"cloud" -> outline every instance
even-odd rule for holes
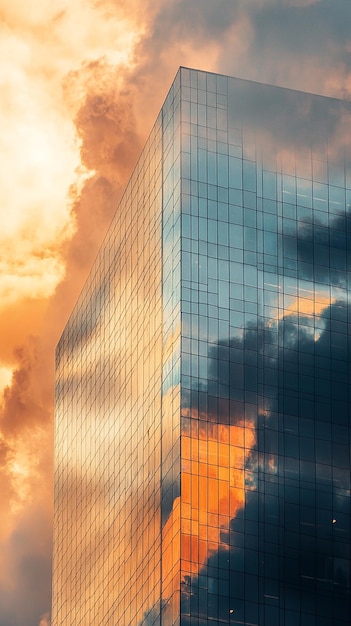
[[[310,219],[300,220],[297,231],[290,233],[288,227],[282,238],[285,255],[291,259],[295,259],[299,278],[310,280],[313,266],[313,276],[315,284],[324,285],[332,285],[336,294],[335,288],[347,288],[348,283],[347,270],[350,266],[351,260],[350,252],[351,236],[350,207],[345,207],[345,200],[342,192],[338,204],[338,209],[334,213],[330,212],[326,221],[324,213],[323,219],[316,217],[313,224]],[[330,197],[330,208],[332,201],[332,191]]]
[[[50,458],[53,411],[53,350],[112,216],[125,183],[178,66],[182,64],[343,97],[351,94],[350,47],[347,28],[350,9],[349,0],[319,1],[288,0],[221,1],[215,5],[211,1],[115,2],[108,0],[93,2],[80,0],[68,6],[61,0],[33,2],[30,11],[23,11],[23,1],[0,2],[2,37],[0,48],[2,58],[0,118],[3,133],[0,141],[2,202],[0,286],[3,295],[0,311],[0,381],[6,388],[2,402],[0,491],[8,504],[1,523],[1,562],[16,564],[7,568],[0,589],[2,611],[0,621],[7,625],[38,624],[49,608],[50,577],[42,577],[40,591],[31,573],[39,571],[34,552],[40,554],[42,571],[48,571],[51,555],[49,539],[41,549],[36,528],[49,533],[51,523],[49,509],[52,470]],[[25,542],[16,541],[16,531],[23,533],[27,524],[26,542],[34,548],[29,557]],[[22,597],[23,610],[18,607],[18,598]]]
[[[133,128],[132,114],[126,131],[128,100],[115,86],[118,64],[128,60],[137,33],[126,15],[107,20],[104,7],[99,10],[93,4],[79,3],[67,11],[63,2],[46,3],[36,2],[26,14],[21,3],[1,4],[2,22],[2,98],[0,110],[3,131],[0,139],[2,203],[0,282],[2,297],[0,313],[0,360],[2,392],[0,419],[0,482],[5,512],[0,519],[0,558],[2,574],[0,578],[0,623],[9,626],[47,624],[49,620],[51,577],[51,542],[53,382],[54,347],[67,317],[109,222],[139,144]],[[74,79],[80,74],[80,91],[74,103],[67,96],[67,84],[69,80],[72,98]],[[107,107],[97,113],[96,100],[102,93],[108,99]],[[105,132],[104,147],[93,156],[101,132]],[[111,94],[105,94],[109,83]],[[89,78],[87,68],[92,63]]]
[[[131,168],[141,147],[139,137],[136,131],[136,124],[133,106],[133,90],[125,84],[125,70],[113,65],[105,57],[85,64],[78,70],[70,72],[65,79],[64,86],[65,97],[75,115],[75,123],[78,135],[81,141],[80,153],[82,162],[89,170],[95,171],[110,181],[120,185],[121,181],[125,182],[126,172],[130,173]],[[79,104],[78,109],[76,104],[77,100]]]
[[[77,71],[82,62],[99,64],[98,59],[107,58],[116,73],[119,66],[128,62],[136,40],[139,36],[138,27],[133,16],[125,11],[115,11],[114,19],[109,19],[105,5],[96,6],[92,3],[79,2],[68,10],[62,0],[57,0],[49,5],[38,0],[32,6],[31,14],[24,14],[21,3],[1,3],[3,22],[0,50],[5,61],[2,67],[1,83],[3,96],[0,107],[0,119],[3,130],[0,143],[2,203],[1,211],[6,215],[1,233],[0,242],[3,254],[0,265],[0,287],[3,293],[2,308],[27,296],[48,298],[53,294],[57,285],[64,277],[66,261],[62,252],[62,244],[72,237],[75,227],[74,215],[69,197],[69,190],[73,184],[78,192],[87,170],[81,165],[79,151],[80,134],[75,126],[73,113],[64,97],[62,83],[66,74]],[[88,141],[97,145],[96,134],[102,127],[96,128],[94,132]],[[119,135],[115,132],[111,137],[111,144]],[[95,66],[95,82],[100,81]]]
[[[245,2],[240,2],[242,12],[247,15],[251,26],[252,35],[245,59],[229,55],[230,39],[225,39],[219,63],[223,70],[227,73],[265,82],[327,95],[345,97],[350,94],[350,61],[347,50],[348,43],[347,22],[350,17],[350,7],[346,0],[339,0],[332,5],[326,0],[318,0],[314,2],[272,0],[268,3],[257,0],[248,6]]]
[[[4,58],[8,59],[2,79],[4,94],[0,108],[0,119],[3,130],[0,142],[0,152],[2,163],[0,183],[2,189],[1,212],[4,218],[0,238],[2,254],[0,265],[0,286],[3,296],[1,304],[2,308],[26,296],[49,297],[64,274],[64,262],[61,255],[60,244],[71,235],[74,228],[71,218],[67,194],[74,170],[78,163],[78,153],[73,143],[74,131],[72,123],[61,115],[54,103],[48,102],[45,86],[41,81],[34,83],[28,75],[28,52],[25,46],[18,52],[17,46],[10,36],[2,42]],[[64,160],[57,157],[61,154],[65,154]]]
[[[41,390],[39,380],[39,375],[44,372],[47,358],[47,356],[42,350],[39,355],[40,348],[36,340],[33,337],[24,347],[18,348],[15,354],[18,364],[12,375],[11,385],[5,388],[3,399],[3,407],[1,417],[1,431],[5,434],[16,434],[20,428],[33,426],[37,423],[45,422],[47,418],[48,414],[44,399],[45,391]]]
[[[331,619],[331,596],[337,595],[340,613],[347,622],[350,616],[349,593],[350,567],[346,552],[350,540],[349,513],[350,476],[348,447],[345,443],[348,426],[348,356],[350,349],[350,333],[346,331],[351,307],[344,301],[338,301],[324,308],[320,315],[326,319],[326,326],[316,341],[303,326],[303,317],[288,313],[278,324],[279,348],[275,359],[270,358],[272,328],[256,325],[246,329],[242,340],[232,339],[211,349],[211,378],[228,381],[230,397],[237,397],[238,381],[251,379],[251,402],[256,413],[256,445],[250,448],[242,473],[242,479],[250,473],[254,481],[246,492],[245,500],[232,517],[227,533],[223,531],[216,550],[212,550],[198,572],[193,569],[182,581],[182,610],[185,615],[198,616],[200,624],[206,625],[208,618],[227,620],[231,611],[237,621],[259,622],[257,603],[273,606],[279,601],[291,602],[293,607],[299,597],[302,604],[300,609],[306,618],[313,611],[312,598],[323,605],[323,613]],[[234,347],[243,351],[259,350],[256,368],[242,361],[243,374],[239,373]],[[259,397],[269,391],[271,409],[261,412]],[[265,576],[265,589],[259,590],[259,576]],[[220,567],[221,579],[209,574]],[[245,594],[245,584],[250,580],[250,594]],[[226,371],[219,372],[219,362]],[[201,416],[206,425],[206,414]],[[280,491],[284,483],[284,496]],[[224,418],[220,412],[219,423]]]
[[[293,88],[342,97],[350,93],[351,80],[348,46],[347,19],[350,9],[347,0],[339,0],[331,6],[327,0],[310,1],[294,0],[283,2],[279,0],[266,1],[258,0],[248,3],[243,0],[223,0],[214,8],[210,2],[192,2],[159,3],[155,5],[154,14],[136,48],[138,62],[133,69],[134,75],[137,79],[150,81],[150,102],[152,97],[152,85],[156,79],[159,85],[165,77],[173,74],[179,65],[185,65]]]
[[[30,507],[29,511],[21,515],[17,520],[16,528],[7,540],[0,542],[0,562],[1,566],[0,587],[1,626],[17,626],[17,624],[25,624],[29,626],[38,626],[40,618],[50,604],[50,592],[51,564],[48,555],[51,549],[50,513],[38,504]],[[45,620],[42,624],[50,624],[48,616]]]

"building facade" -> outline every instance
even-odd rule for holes
[[[82,294],[68,322],[57,349],[53,626],[98,626],[344,626],[350,625],[350,450],[351,108],[349,103],[181,67],[175,79],[120,204]]]

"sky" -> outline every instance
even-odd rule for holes
[[[0,139],[1,168],[0,291],[0,487],[1,501],[0,534],[0,626],[49,626],[50,620],[53,460],[54,350],[130,175],[178,67],[182,65],[342,98],[351,98],[351,5],[349,0],[121,0],[76,0],[67,4],[62,0],[33,0],[28,13],[20,0],[0,1],[1,36],[0,41],[1,64]]]

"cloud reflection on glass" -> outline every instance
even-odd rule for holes
[[[57,534],[55,560],[57,576],[68,581],[64,592],[57,591],[54,626],[64,619],[127,624],[173,626],[219,624],[282,625],[346,626],[349,622],[349,506],[350,484],[349,427],[349,237],[351,190],[349,173],[349,136],[345,132],[351,107],[336,101],[182,68],[175,80],[107,238],[59,346],[57,493],[61,518],[56,533],[74,533],[74,555]]]
[[[349,375],[349,304],[346,290],[350,265],[350,190],[344,176],[350,165],[349,135],[350,107],[345,103],[239,81],[216,76],[183,72],[183,142],[182,251],[182,301],[180,493],[176,497],[165,527],[181,535],[175,551],[180,549],[180,569],[164,590],[163,621],[167,626],[175,623],[179,595],[175,592],[180,582],[182,625],[217,623],[249,624],[294,623],[348,624],[350,578],[349,553]],[[174,525],[174,515],[181,519]]]

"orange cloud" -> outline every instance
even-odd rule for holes
[[[231,521],[245,504],[245,463],[256,441],[256,434],[253,424],[242,421],[234,425],[214,424],[209,422],[206,426],[196,419],[193,425],[193,432],[182,434],[182,542],[183,572],[196,573],[214,551],[218,551],[220,545],[226,548],[228,544],[223,539],[228,537]]]
[[[0,107],[0,119],[3,131],[0,139],[2,203],[3,216],[1,234],[0,287],[2,294],[0,309],[0,481],[4,512],[0,525],[0,591],[1,601],[0,620],[33,626],[49,624],[51,543],[53,384],[54,348],[115,208],[116,203],[141,143],[135,134],[132,109],[129,97],[122,92],[122,80],[117,81],[118,67],[129,62],[138,33],[137,25],[126,10],[116,11],[107,20],[106,7],[79,2],[68,10],[62,1],[55,1],[49,4],[37,0],[25,14],[21,2],[0,3],[2,19],[2,37],[0,48],[4,61],[1,72],[2,96]],[[41,559],[43,576],[35,576],[37,564]],[[97,104],[102,94],[105,98],[105,108]],[[25,543],[16,540],[25,533]]]

